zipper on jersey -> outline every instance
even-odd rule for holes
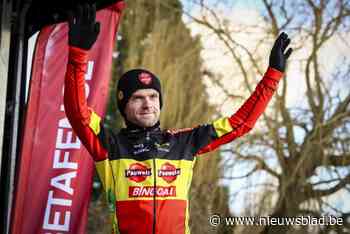
[[[153,160],[154,176],[154,184],[153,205],[153,216],[154,214],[153,221],[153,234],[155,234],[156,228],[156,188],[157,190],[156,179],[157,176],[156,171],[157,173],[156,166],[155,155],[153,155]]]
[[[154,153],[152,157],[153,165],[154,185],[153,183],[153,222],[152,233],[155,234],[156,232],[156,182],[157,172],[156,167],[155,154],[157,153]],[[146,134],[146,142],[150,143],[151,140],[150,136],[150,132],[147,131]]]

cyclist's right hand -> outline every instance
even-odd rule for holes
[[[100,23],[95,21],[96,15],[96,5],[83,4],[85,5],[79,5],[74,12],[69,12],[69,45],[83,49],[88,50],[91,48],[97,39],[100,29]]]

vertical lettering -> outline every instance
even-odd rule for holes
[[[64,223],[60,225],[59,219],[60,221],[61,212],[57,212],[57,210],[54,214],[54,218],[53,223],[50,223],[49,218],[50,220],[50,214],[52,210],[52,206],[56,205],[61,206],[71,206],[72,202],[71,200],[54,198],[53,195],[53,191],[50,190],[48,196],[47,206],[46,206],[44,218],[43,228],[48,230],[67,231],[69,230],[69,226],[71,214],[69,211],[65,212],[64,219]]]
[[[63,161],[60,161],[61,151],[62,150],[55,150],[53,164],[53,168],[58,169],[64,168],[69,169],[76,169],[78,168],[78,164],[73,162],[70,162],[69,159],[69,152],[64,152],[64,157]]]
[[[74,190],[71,187],[71,180],[76,177],[77,172],[75,171],[73,172],[71,172],[60,175],[55,177],[51,179],[51,185],[71,195],[73,195]],[[63,182],[65,183],[62,183]]]

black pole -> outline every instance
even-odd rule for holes
[[[11,30],[11,35],[9,63],[6,100],[3,143],[1,170],[1,189],[0,210],[1,214],[0,227],[0,233],[10,233],[11,211],[13,203],[15,184],[16,163],[20,151],[21,129],[23,121],[25,102],[26,71],[27,41],[25,33],[26,16],[30,3],[17,0],[14,7]]]

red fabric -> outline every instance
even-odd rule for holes
[[[64,80],[67,64],[68,47],[67,42],[67,24],[62,23],[44,28],[39,34],[33,61],[32,78],[30,86],[29,99],[20,159],[14,207],[12,213],[11,233],[15,234],[66,233],[79,234],[84,233],[87,220],[87,212],[90,196],[93,171],[93,162],[73,131],[65,115],[62,96]],[[90,91],[88,102],[99,114],[103,114],[108,94],[108,82],[110,75],[112,53],[117,27],[120,17],[122,4],[118,4],[112,7],[97,12],[97,20],[101,22],[101,33],[89,56],[89,60],[94,62],[92,79],[88,81]]]
[[[116,206],[117,216],[119,228],[121,233],[126,234],[132,234],[136,233],[141,234],[147,234],[152,233],[153,229],[153,200],[139,200],[137,201],[121,201],[117,202]],[[180,200],[157,200],[156,203],[156,234],[174,234],[185,233],[185,223],[186,205],[186,201]],[[173,226],[175,222],[177,225]]]
[[[239,110],[228,119],[233,129],[233,131],[217,139],[208,145],[204,147],[198,151],[197,155],[205,153],[213,150],[220,146],[233,140],[245,134],[251,130],[254,126],[256,122],[261,115],[265,110],[267,105],[271,99],[274,93],[277,88],[279,80],[282,78],[283,74],[279,71],[269,67],[263,78],[259,83],[254,91],[251,95],[239,109]]]
[[[70,47],[69,50],[69,57],[66,75],[65,78],[64,105],[67,116],[74,130],[77,134],[82,142],[89,152],[91,156],[93,156],[95,161],[100,161],[107,158],[107,151],[101,144],[98,138],[93,131],[89,127],[91,112],[87,104],[85,92],[85,75],[87,64],[88,52],[78,48]]]

